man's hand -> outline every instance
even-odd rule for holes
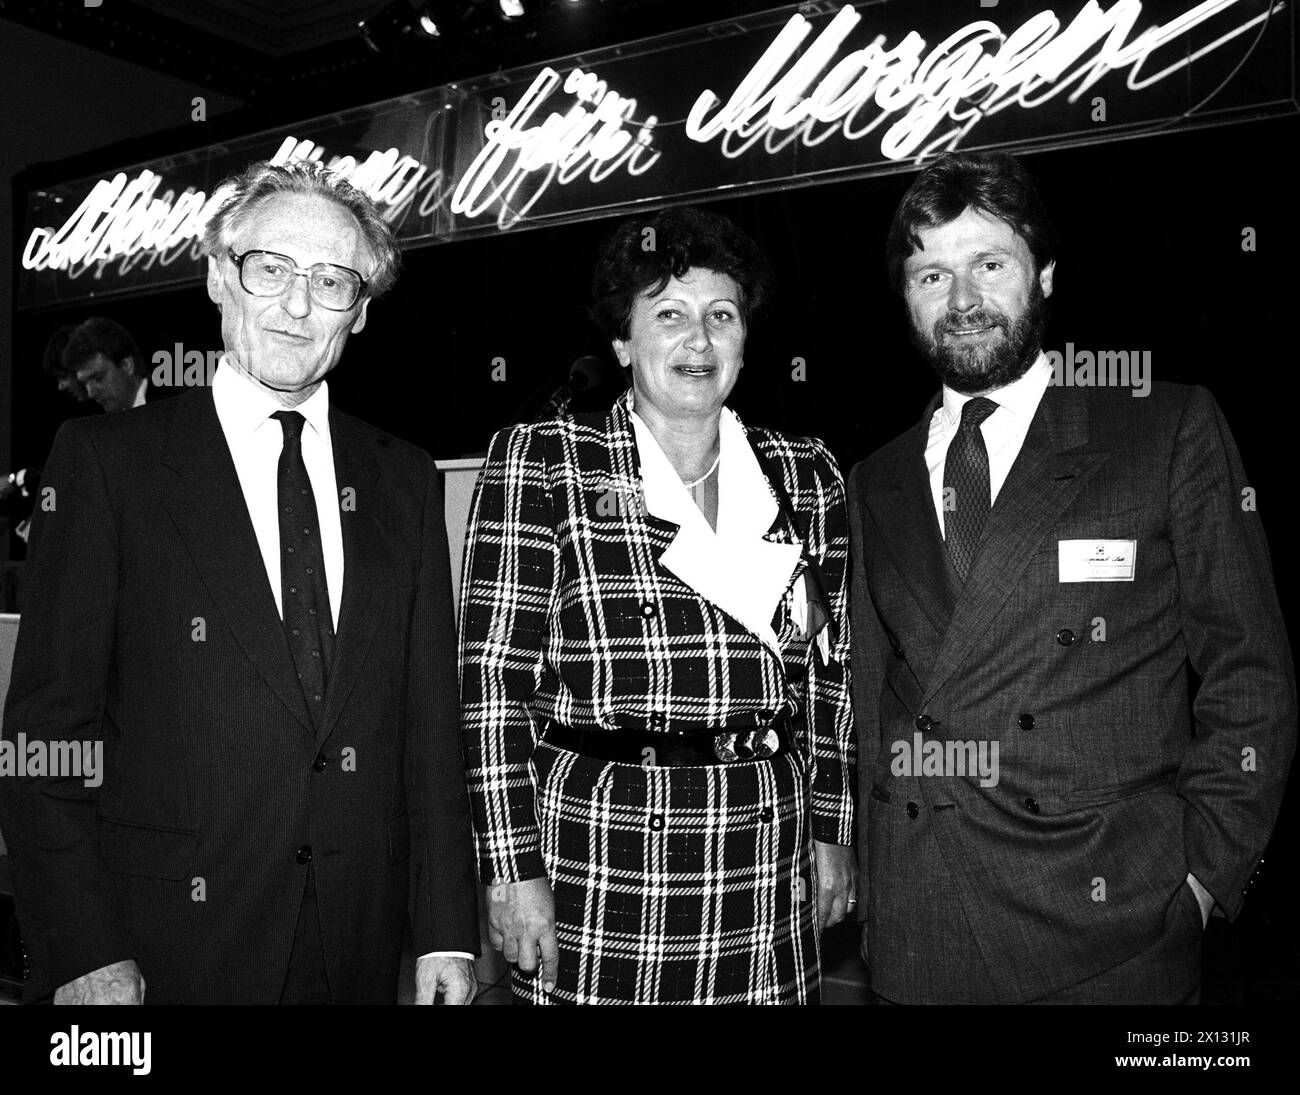
[[[515,963],[527,974],[538,969],[540,957],[540,973],[544,991],[549,992],[555,988],[558,972],[558,944],[555,929],[554,897],[548,880],[544,877],[521,882],[489,885],[487,889],[489,905],[489,942],[502,952],[508,962]]]
[[[819,932],[842,921],[848,913],[851,900],[856,902],[857,878],[857,865],[854,850],[850,847],[814,841],[815,874],[817,889],[817,924]]]
[[[135,961],[127,960],[108,965],[78,978],[56,989],[53,999],[55,1005],[104,1004],[143,1005],[145,990],[145,981]]]
[[[421,956],[417,961],[415,1005],[433,1005],[438,993],[442,993],[442,1005],[470,1005],[477,994],[477,983],[473,961],[462,957],[437,955]]]

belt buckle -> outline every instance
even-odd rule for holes
[[[757,729],[716,734],[713,740],[713,751],[718,760],[726,764],[766,759],[776,754],[780,748],[780,739],[778,734],[772,727],[761,727]]]

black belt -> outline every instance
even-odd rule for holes
[[[789,726],[783,718],[767,728],[716,733],[674,733],[642,731],[633,729],[587,730],[569,727],[550,721],[544,725],[541,736],[548,744],[595,759],[648,767],[703,766],[776,759],[790,748]],[[777,740],[773,749],[768,730],[774,733]]]

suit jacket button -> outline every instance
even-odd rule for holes
[[[319,754],[312,763],[312,770],[318,773],[322,771],[327,767],[329,762],[327,757],[323,754]]]
[[[310,845],[304,845],[297,850],[296,857],[298,863],[304,865],[310,863],[312,859],[312,849]]]
[[[661,712],[651,713],[648,719],[648,724],[652,727],[657,728],[661,728],[665,727],[667,722],[666,715]]]
[[[652,813],[650,816],[649,826],[652,831],[662,831],[665,826],[665,816],[661,813]]]
[[[760,820],[765,823],[769,823],[773,821],[774,817],[774,809],[768,805],[760,810]]]
[[[916,717],[915,724],[920,731],[925,732],[929,732],[933,726],[933,719],[927,714],[921,714]]]
[[[1037,801],[1032,797],[1025,798],[1025,808],[1031,813],[1036,815],[1040,813],[1041,808]]]
[[[1035,721],[1033,714],[1021,714],[1018,718],[1017,723],[1020,729],[1026,731],[1030,731],[1034,729]]]
[[[641,615],[647,619],[654,617],[658,611],[658,607],[656,603],[650,600],[642,600],[640,607]]]
[[[1056,633],[1056,639],[1059,644],[1063,646],[1071,646],[1075,640],[1075,634],[1070,628],[1063,628]]]
[[[906,805],[906,811],[909,818],[916,819],[919,814],[919,806],[913,801],[909,801]]]

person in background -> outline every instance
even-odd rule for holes
[[[134,339],[124,327],[107,317],[90,317],[77,325],[71,333],[62,354],[63,373],[72,375],[88,396],[108,412],[116,412],[144,405],[147,400],[149,385],[143,357]]]
[[[854,900],[852,723],[848,688],[847,533],[841,473],[821,442],[745,425],[725,404],[741,372],[749,325],[769,294],[768,265],[754,243],[730,221],[711,213],[685,207],[625,223],[605,241],[594,276],[594,314],[633,383],[608,412],[572,415],[507,429],[494,436],[473,503],[463,571],[461,618],[462,725],[481,880],[489,887],[489,939],[512,964],[515,996],[528,1003],[815,1003],[820,999],[818,932],[843,918]]]
[[[68,324],[57,329],[47,341],[42,357],[42,371],[55,380],[59,391],[68,394],[79,403],[89,402],[90,397],[83,384],[77,379],[75,369],[70,370],[64,365],[63,356],[71,335],[78,325]]]
[[[173,390],[157,388],[145,375],[142,355],[130,333],[118,323],[105,317],[90,317],[84,321],[59,328],[48,341],[43,354],[42,370],[56,379],[59,390],[70,395],[80,403],[94,401],[106,412],[112,413],[141,406],[157,395],[174,394]],[[29,538],[32,502],[39,489],[42,466],[33,466],[11,474],[7,483],[0,480],[0,505],[14,523],[14,532],[25,541]]]

